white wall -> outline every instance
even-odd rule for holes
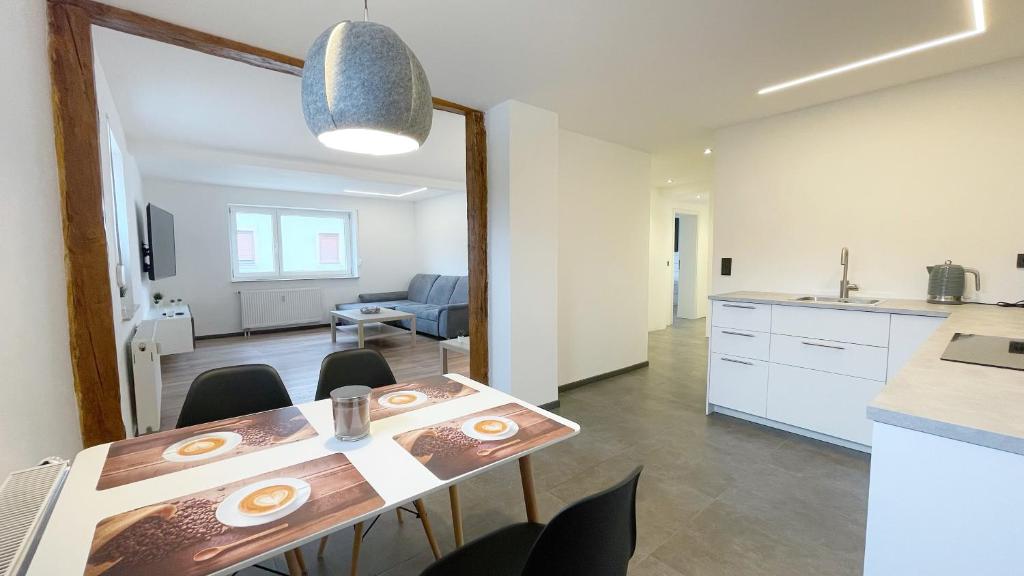
[[[149,307],[149,280],[143,278],[141,250],[141,239],[145,233],[145,199],[142,189],[142,184],[136,161],[130,152],[119,113],[114,102],[101,62],[96,59],[95,70],[97,105],[100,121],[100,147],[102,183],[104,192],[103,205],[108,251],[108,263],[120,389],[122,419],[128,435],[134,435],[131,397],[130,360],[129,344],[135,328],[144,317]],[[116,218],[112,185],[111,153],[107,134],[108,128],[113,134],[124,159],[125,194],[129,208],[127,232],[130,250],[123,258],[134,303],[134,311],[128,319],[123,316],[120,293],[116,283],[115,268],[117,261],[117,237],[114,225]]]
[[[468,275],[468,241],[467,198],[465,193],[453,193],[415,202],[415,224],[416,236],[415,247],[419,271],[448,275]]]
[[[558,357],[559,384],[566,384],[647,361],[647,332],[650,216],[651,212],[649,183],[651,159],[649,154],[561,129],[558,135]]]
[[[48,455],[72,456],[82,447],[72,381],[68,340],[66,287],[57,177],[56,173],[47,57],[45,3],[32,0],[20,0],[4,4],[4,16],[0,21],[0,67],[9,81],[4,91],[4,105],[0,109],[0,218],[0,259],[7,273],[0,285],[0,300],[5,301],[4,324],[0,334],[0,395],[0,476],[14,469],[30,466]]]
[[[161,291],[167,299],[181,298],[192,306],[197,335],[227,334],[241,332],[241,315],[237,291],[286,287],[319,286],[324,287],[324,322],[327,322],[327,310],[338,303],[357,301],[358,293],[405,290],[412,276],[420,270],[414,246],[416,241],[415,210],[413,203],[391,200],[241,188],[151,179],[144,179],[144,187],[148,201],[174,214],[177,261],[177,276],[153,282],[153,291]],[[246,204],[308,208],[356,210],[358,214],[360,277],[353,279],[329,279],[256,282],[232,282],[229,251],[228,204]]]
[[[491,385],[529,402],[543,404],[557,400],[559,323],[558,299],[559,183],[559,141],[558,118],[554,113],[514,101],[508,101],[486,111],[488,167],[489,378]]]
[[[841,276],[839,257],[842,246],[851,248],[850,275],[866,295],[924,298],[927,286],[925,266],[949,260],[981,269],[983,290],[975,297],[987,302],[1024,299],[1024,271],[1015,268],[1015,255],[1024,251],[1024,200],[1021,157],[1024,121],[1024,60],[1016,59],[721,130],[716,134],[716,158],[714,259],[733,257],[733,276],[714,275],[713,292],[751,289],[836,294]]]

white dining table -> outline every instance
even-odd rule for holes
[[[52,576],[58,574],[83,574],[86,568],[96,526],[100,521],[118,514],[271,472],[333,454],[343,453],[385,502],[380,507],[331,527],[300,535],[292,541],[257,553],[241,562],[210,572],[217,575],[232,573],[388,511],[428,494],[439,491],[504,464],[519,460],[528,520],[538,521],[529,455],[578,434],[581,427],[573,422],[461,375],[447,374],[448,378],[475,389],[476,393],[373,421],[369,437],[353,443],[335,440],[331,401],[326,400],[296,405],[318,434],[314,437],[99,491],[97,485],[110,443],[82,450],[75,458],[29,567],[28,576]],[[570,433],[510,455],[448,480],[441,480],[394,440],[394,435],[444,422],[509,403],[518,404],[569,428]]]

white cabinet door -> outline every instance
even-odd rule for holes
[[[884,347],[888,346],[890,314],[883,313],[783,305],[773,305],[771,333]]]
[[[712,404],[763,417],[765,414],[766,390],[768,378],[768,363],[753,359],[739,358],[718,354],[710,354],[708,401]]]
[[[947,318],[941,317],[934,317],[893,314],[891,318],[887,379],[892,379],[921,346]]]
[[[745,302],[714,301],[712,309],[712,325],[722,327],[753,331],[766,332],[770,331],[772,306],[768,304],[761,304]]]
[[[885,348],[808,338],[802,338],[773,334],[771,338],[771,362],[882,381],[886,380],[887,351]]]
[[[866,406],[882,389],[884,382],[870,380],[777,364],[771,364],[767,393],[766,414],[769,419],[865,445],[871,445],[872,421],[866,417]]]
[[[764,360],[769,360],[770,337],[768,333],[728,328],[714,327],[712,331],[711,342],[711,351],[716,353]]]

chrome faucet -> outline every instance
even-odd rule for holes
[[[841,264],[843,267],[843,276],[840,283],[839,298],[849,298],[850,291],[855,291],[860,290],[858,286],[848,280],[849,256],[849,249],[843,246],[841,253]]]

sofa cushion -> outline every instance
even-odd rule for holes
[[[450,304],[468,304],[469,299],[469,295],[468,291],[469,287],[469,276],[459,276],[456,284],[449,301]]]
[[[421,319],[433,321],[437,321],[441,308],[440,306],[429,304],[409,303],[411,304],[403,304],[396,306],[396,309],[400,311],[415,314],[418,320]]]
[[[384,301],[368,303],[361,302],[351,303],[337,304],[335,310],[357,310],[365,307],[378,306],[376,307],[397,309],[397,306],[408,304],[419,304],[408,300],[398,300],[394,301]]]
[[[442,305],[448,304],[454,290],[459,277],[455,276],[439,276],[431,289],[426,301],[427,304]]]
[[[428,297],[435,282],[440,276],[432,274],[416,274],[410,282],[408,290],[408,300],[421,303],[428,303]]]

